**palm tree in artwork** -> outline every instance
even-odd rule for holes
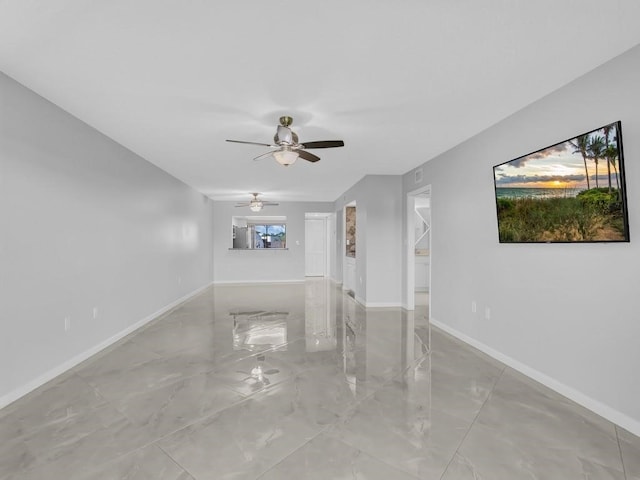
[[[604,143],[605,141],[604,150],[604,156],[607,161],[608,185],[608,193],[610,194],[612,189],[611,180],[611,164],[608,159],[606,155],[607,150],[608,150],[610,145],[609,140],[609,136],[612,129],[613,125],[608,125],[602,128],[604,135]]]
[[[587,151],[588,149],[588,158],[590,158],[594,161],[595,165],[595,170],[596,188],[599,188],[598,177],[598,165],[599,159],[603,158],[604,148],[605,143],[602,136],[597,135],[597,136],[592,137],[588,144]]]
[[[604,156],[607,161],[609,165],[613,166],[615,175],[617,192],[620,197],[620,188],[619,177],[617,169],[617,165],[618,153],[617,147],[611,144],[604,150]]]
[[[574,147],[573,153],[580,153],[582,156],[584,162],[585,172],[587,183],[587,191],[590,187],[589,175],[587,165],[588,151],[589,139],[588,135],[582,135],[575,138],[574,141],[569,141],[569,144]]]

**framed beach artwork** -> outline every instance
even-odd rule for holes
[[[567,140],[493,167],[499,236],[500,243],[548,243],[629,242],[629,232],[622,141],[621,122],[617,121]]]

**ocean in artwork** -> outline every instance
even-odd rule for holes
[[[553,198],[572,198],[577,196],[579,192],[583,190],[582,188],[532,188],[500,187],[496,189],[496,198],[503,198],[519,199],[523,198],[542,199]]]

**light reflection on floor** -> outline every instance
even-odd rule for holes
[[[622,458],[628,479],[640,477],[640,443],[639,439],[443,333],[428,326],[428,294],[418,299],[414,313],[396,309],[365,309],[329,281],[312,278],[303,284],[213,287],[129,337],[0,412],[0,479],[213,479],[352,478],[375,479],[458,479],[577,478],[625,479]]]

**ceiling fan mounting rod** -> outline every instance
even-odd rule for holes
[[[289,116],[281,116],[279,119],[280,124],[285,127],[289,127],[293,122],[293,118]]]

